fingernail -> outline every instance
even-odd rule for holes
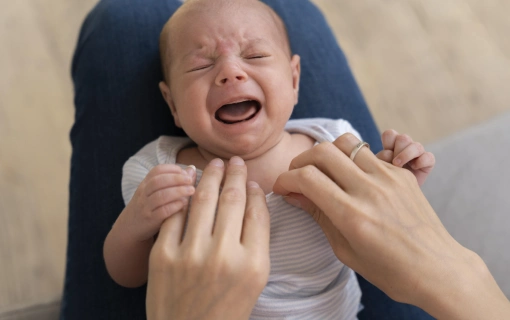
[[[259,184],[257,182],[253,181],[248,181],[247,184],[248,187],[251,188],[260,188]]]
[[[399,159],[394,159],[393,161],[394,165],[399,166],[401,164],[401,160]]]
[[[189,175],[187,176],[193,177],[193,175],[194,175],[196,171],[196,167],[194,165],[190,165],[186,167],[185,172]]]
[[[284,196],[283,199],[288,203],[293,206],[298,207],[296,208],[300,208],[302,207],[300,201],[294,198],[288,196]]]
[[[229,164],[234,165],[244,165],[244,163],[243,159],[237,156],[232,157],[229,161]]]
[[[219,167],[223,167],[224,165],[223,161],[221,159],[217,158],[215,159],[214,159],[210,162],[210,166],[211,165]]]

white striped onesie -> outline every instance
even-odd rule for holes
[[[305,212],[286,203],[281,196],[269,193],[266,197],[271,219],[270,242],[270,251],[271,269],[268,282],[253,310],[250,319],[355,319],[360,306],[361,293],[354,272],[338,261],[321,229],[313,219]],[[123,169],[122,190],[125,203],[129,202],[138,186],[152,168],[158,164],[175,163],[177,154],[181,149],[194,144],[189,138],[162,136],[148,144],[126,162]],[[315,118],[311,119],[290,120],[284,129],[291,133],[300,133],[310,136],[318,142],[333,141],[339,136],[347,132],[360,136],[347,121]],[[197,183],[203,171],[197,169]]]

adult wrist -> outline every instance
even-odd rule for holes
[[[446,258],[444,263],[439,267],[433,281],[427,287],[427,292],[423,294],[417,305],[437,319],[460,319],[464,320],[477,319],[507,319],[510,314],[510,304],[496,283],[484,261],[476,253],[461,246],[459,257],[452,259]]]

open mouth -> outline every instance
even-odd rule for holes
[[[250,120],[257,114],[261,107],[260,102],[253,100],[248,100],[224,105],[217,110],[215,114],[215,119],[226,124],[233,124]]]

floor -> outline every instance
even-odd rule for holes
[[[0,312],[37,303],[53,301],[60,296],[64,273],[70,148],[68,136],[73,119],[73,91],[69,73],[69,65],[79,26],[85,15],[97,0],[65,1],[61,0],[4,1],[0,15],[0,152]],[[394,128],[424,143],[432,142],[510,109],[510,19],[506,16],[510,9],[509,0],[313,0],[325,13],[349,59],[352,68],[380,128]]]

